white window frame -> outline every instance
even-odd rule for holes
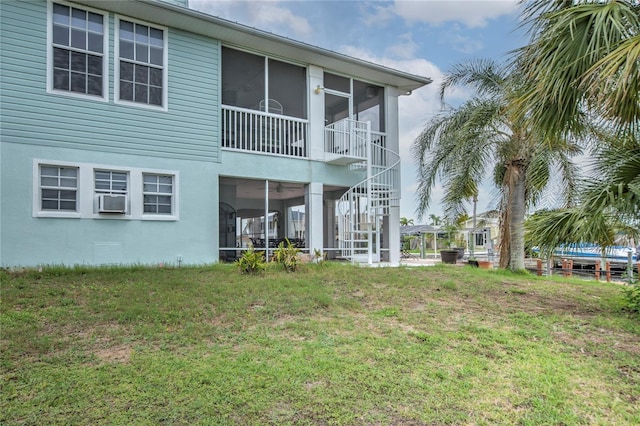
[[[170,216],[174,214],[175,199],[175,175],[165,174],[161,174],[146,172],[142,172],[142,186],[143,184],[142,191],[143,213],[144,217],[152,217],[156,216],[163,217]],[[159,197],[166,196],[170,197],[171,202],[170,205],[171,209],[170,213],[146,212],[144,210],[144,197],[148,195],[149,196]],[[145,176],[153,176],[157,178],[164,177],[171,177],[171,192],[169,193],[149,191],[145,191],[145,184],[144,180]],[[155,185],[162,185],[159,181]]]
[[[61,161],[35,158],[32,163],[32,218],[61,218],[125,220],[179,221],[179,195],[180,181],[179,172],[174,170],[128,167],[124,167],[101,164]],[[76,211],[63,211],[43,210],[41,204],[40,166],[77,168]],[[109,171],[127,173],[127,206],[125,214],[98,213],[98,195],[108,193],[95,188],[95,171]],[[172,210],[171,214],[144,213],[143,201],[144,197],[143,174],[155,175],[172,176],[173,180],[172,197]]]
[[[47,5],[47,53],[46,62],[47,70],[46,87],[47,93],[56,94],[84,99],[88,99],[96,101],[109,102],[109,17],[107,12],[86,6],[68,2],[63,0],[48,0]],[[93,95],[75,92],[65,90],[55,89],[53,84],[54,64],[53,24],[53,3],[102,15],[103,20],[102,83],[102,96]]]
[[[476,247],[482,247],[486,246],[487,242],[487,231],[485,230],[476,230],[474,234],[474,239],[475,237],[474,243]],[[481,239],[482,242],[479,244],[477,239]]]
[[[78,166],[72,163],[58,162],[44,162],[34,163],[33,176],[33,201],[34,211],[37,211],[39,217],[72,218],[80,218],[80,202],[79,197],[81,189],[80,170]],[[42,167],[69,168],[73,168],[77,170],[75,192],[76,190],[76,210],[45,210],[42,206],[42,195],[41,191],[43,187],[41,184],[41,173]]]
[[[99,195],[124,195],[126,200],[125,205],[125,209],[124,216],[130,215],[131,210],[129,204],[130,200],[129,195],[131,187],[131,179],[130,172],[127,170],[108,168],[93,168],[93,175],[94,207],[94,213],[102,215],[99,211]],[[96,183],[97,178],[96,174],[101,172],[110,174],[109,182],[111,187],[114,181],[112,174],[117,173],[124,174],[126,177],[126,189],[124,190],[105,189],[97,188]],[[107,214],[112,215],[112,212]]]
[[[167,27],[162,26],[124,16],[120,15],[115,15],[114,48],[114,103],[124,105],[150,109],[158,111],[168,111],[168,40],[169,32]],[[146,26],[163,31],[163,69],[162,106],[149,104],[126,100],[122,100],[120,96],[120,26],[121,21],[125,21]],[[145,65],[149,66],[150,62]]]

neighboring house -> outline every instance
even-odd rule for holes
[[[466,239],[470,242],[473,237],[476,251],[488,250],[491,249],[493,250],[499,241],[500,233],[500,228],[499,224],[500,218],[500,213],[496,209],[476,214],[476,228],[473,227],[473,217],[464,222],[462,226],[461,232],[466,235]]]
[[[496,245],[499,240],[499,212],[496,210],[476,214],[476,227],[474,228],[472,218],[462,223],[458,229],[454,238],[456,241],[455,246],[461,246],[464,241],[464,248],[468,251],[470,247],[471,240],[475,243],[474,248],[475,252],[494,251]],[[423,235],[427,236],[425,242],[426,248],[433,249],[444,248],[445,240],[447,236],[440,226],[435,227],[428,225],[411,225],[399,227],[402,236],[418,236]],[[416,238],[412,243],[412,249],[416,249],[418,242]]]
[[[0,48],[1,226],[0,263],[3,267],[54,264],[202,264],[235,257],[243,243],[242,226],[249,219],[264,224],[266,217],[290,218],[295,210],[297,219],[281,220],[273,231],[283,238],[304,231],[304,249],[328,251],[330,255],[359,261],[400,260],[399,214],[398,97],[429,83],[429,79],[383,67],[188,9],[187,0],[77,1],[32,1],[0,1]],[[262,238],[269,240],[272,236],[262,228]]]

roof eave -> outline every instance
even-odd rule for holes
[[[313,65],[387,85],[397,87],[401,93],[408,93],[433,82],[430,78],[419,76],[380,65],[264,31],[197,11],[157,0],[117,0],[113,1],[95,0],[71,0],[75,2],[139,19],[221,40],[225,44],[251,48],[266,54]]]

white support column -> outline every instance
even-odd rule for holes
[[[323,247],[328,248],[336,248],[337,244],[336,243],[336,201],[332,199],[325,200],[324,213],[324,218],[326,221],[324,224],[324,240]],[[335,257],[335,251],[329,251],[329,257],[331,258]]]
[[[306,214],[305,216],[306,226],[307,245],[312,255],[316,249],[322,253],[323,249],[323,183],[311,182],[306,186],[305,193]]]
[[[400,263],[401,246],[400,245],[400,211],[399,207],[391,207],[389,210],[389,227],[388,231],[389,245],[389,261],[393,266]]]
[[[381,249],[385,249],[385,252],[380,251],[380,261],[390,262],[389,251],[389,243],[390,239],[389,234],[390,226],[389,216],[385,215],[382,219],[382,228],[383,232],[380,233],[380,238],[381,236],[382,242]]]
[[[323,78],[323,69],[314,65],[310,65],[308,69],[309,81],[309,149],[309,159],[324,161],[325,156],[324,143],[324,101]]]

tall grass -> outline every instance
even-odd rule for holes
[[[640,424],[640,324],[624,310],[621,289],[614,284],[553,280],[494,271],[450,267],[369,269],[329,263],[324,265],[304,265],[294,274],[270,266],[263,275],[241,275],[233,265],[178,269],[120,268],[47,268],[39,271],[2,272],[1,339],[2,395],[0,399],[0,424],[346,424],[618,424]]]

